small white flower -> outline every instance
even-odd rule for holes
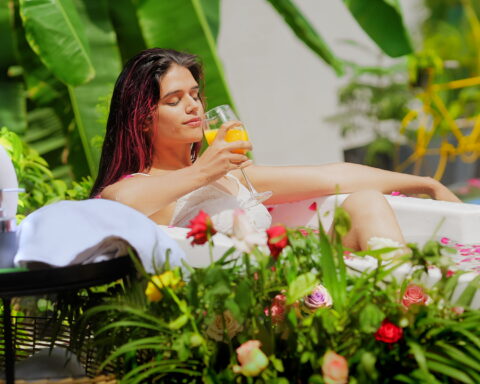
[[[244,211],[239,209],[234,211],[232,231],[232,236],[231,238],[235,246],[239,251],[248,253],[252,251],[255,246],[266,246],[267,241],[267,237],[264,231],[261,232],[256,230],[250,223]]]
[[[402,244],[396,241],[389,238],[379,237],[373,237],[368,240],[368,248],[372,250],[376,250],[384,248],[396,248],[398,249],[388,252],[386,252],[381,255],[383,260],[391,260],[402,255],[407,254]]]

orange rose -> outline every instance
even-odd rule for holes
[[[332,351],[327,351],[323,358],[322,371],[324,380],[326,384],[346,384],[348,381],[348,365],[347,361],[343,356],[339,355]]]

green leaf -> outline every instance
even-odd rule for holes
[[[0,46],[0,81],[3,81],[7,79],[7,69],[15,63],[14,47],[13,40],[13,29],[11,23],[10,11],[9,4],[9,0],[0,0],[0,35],[2,38],[2,43]]]
[[[211,31],[213,37],[216,42],[218,36],[220,24],[220,0],[200,0],[202,6],[204,11],[205,16]]]
[[[146,49],[146,45],[141,32],[135,8],[131,0],[109,0],[108,4],[111,21],[116,33],[119,49],[124,63],[140,51]]]
[[[284,367],[283,363],[281,359],[277,358],[273,355],[272,354],[269,358],[269,359],[272,363],[272,364],[276,371],[280,372],[284,372]]]
[[[462,293],[456,302],[456,306],[467,307],[469,306],[473,299],[473,298],[480,287],[480,276],[476,276],[473,280],[469,282],[467,286]]]
[[[344,71],[342,61],[336,57],[322,38],[295,4],[290,0],[267,0],[272,6],[282,17],[298,38],[323,60],[333,68],[337,75],[343,75]]]
[[[316,277],[313,273],[309,272],[300,275],[296,277],[288,287],[287,300],[287,304],[290,305],[294,303],[298,300],[311,293],[315,287],[318,283]]]
[[[198,55],[204,64],[205,76],[205,81],[208,86],[205,91],[209,107],[225,104],[233,105],[233,101],[227,87],[222,65],[217,53],[215,41],[206,16],[206,10],[202,1],[198,0],[184,0],[168,1],[144,0],[139,2],[137,9],[139,21],[147,46],[153,46],[171,48],[181,51],[186,51]]]
[[[340,283],[338,279],[338,273],[336,268],[335,263],[332,246],[331,247],[330,241],[325,232],[321,223],[319,223],[320,237],[320,245],[321,255],[320,264],[322,271],[322,275],[323,283],[331,295],[335,305],[343,305],[341,297],[345,296],[340,292],[341,290]]]
[[[55,75],[59,79],[69,85],[79,85],[87,82],[95,76],[95,70],[89,54],[89,48],[84,27],[72,0],[20,0],[20,13],[26,32],[27,40],[32,48],[42,61]]]
[[[172,321],[168,324],[169,329],[173,330],[177,330],[183,327],[188,321],[190,316],[183,314],[176,319]]]
[[[24,96],[25,91],[23,83],[17,82],[0,82],[0,127],[5,126],[14,132],[19,133],[23,133],[27,127],[26,116],[26,100]]]
[[[460,349],[453,346],[449,345],[444,342],[438,342],[437,345],[444,351],[446,355],[450,357],[451,359],[471,368],[476,371],[480,373],[480,362],[473,359]]]
[[[251,285],[248,280],[242,280],[238,285],[235,295],[235,300],[240,308],[244,313],[246,313],[252,304],[252,296]]]
[[[429,372],[427,363],[427,359],[426,354],[423,348],[418,344],[413,342],[409,342],[408,344],[413,355],[424,376],[427,378],[430,383],[435,384],[439,383],[431,373]]]
[[[378,306],[372,303],[369,303],[362,309],[359,316],[360,330],[366,333],[372,333],[378,330],[381,323],[385,317],[385,315]]]
[[[383,52],[392,57],[399,57],[410,53],[413,51],[408,32],[404,26],[401,12],[397,0],[342,0],[358,23]]]
[[[459,369],[433,361],[429,360],[427,362],[427,366],[429,370],[438,372],[443,375],[448,376],[463,383],[470,384],[474,384],[474,381],[466,374]]]
[[[85,27],[91,50],[91,58],[96,71],[96,77],[87,84],[75,87],[69,87],[69,93],[75,117],[76,126],[85,154],[90,172],[92,176],[96,175],[100,156],[102,139],[104,135],[107,115],[103,114],[110,99],[115,81],[121,69],[121,62],[107,8],[106,0],[75,0],[82,22]]]

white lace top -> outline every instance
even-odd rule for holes
[[[251,225],[260,231],[270,227],[272,218],[270,214],[264,205],[260,204],[250,207],[245,204],[250,198],[250,194],[246,187],[242,185],[235,176],[227,174],[227,177],[234,179],[238,186],[238,194],[235,196],[216,187],[215,184],[209,184],[185,195],[178,199],[176,205],[170,224],[173,226],[186,227],[193,218],[202,210],[210,216],[216,230],[225,234],[231,234],[233,223],[233,214],[234,210],[239,208],[245,211],[247,217]]]
[[[252,207],[245,204],[250,198],[250,194],[247,188],[233,175],[227,174],[226,176],[234,180],[238,186],[238,194],[235,196],[219,188],[214,184],[209,184],[193,191],[183,196],[177,200],[175,210],[169,224],[170,226],[187,227],[192,219],[202,210],[208,214],[211,218],[216,231],[226,234],[231,234],[233,225],[233,214],[235,209],[243,209],[249,221],[252,226],[260,231],[265,230],[270,227],[272,218],[266,207],[262,204],[258,204]],[[138,175],[150,176],[149,174],[137,173],[131,176]]]

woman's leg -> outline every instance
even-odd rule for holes
[[[342,206],[350,215],[352,226],[348,234],[344,237],[343,242],[345,246],[354,250],[367,250],[369,247],[368,241],[373,237],[388,238],[404,245],[405,241],[394,213],[390,205],[383,195],[379,192],[374,190],[365,190],[363,191],[355,192],[346,198]]]

